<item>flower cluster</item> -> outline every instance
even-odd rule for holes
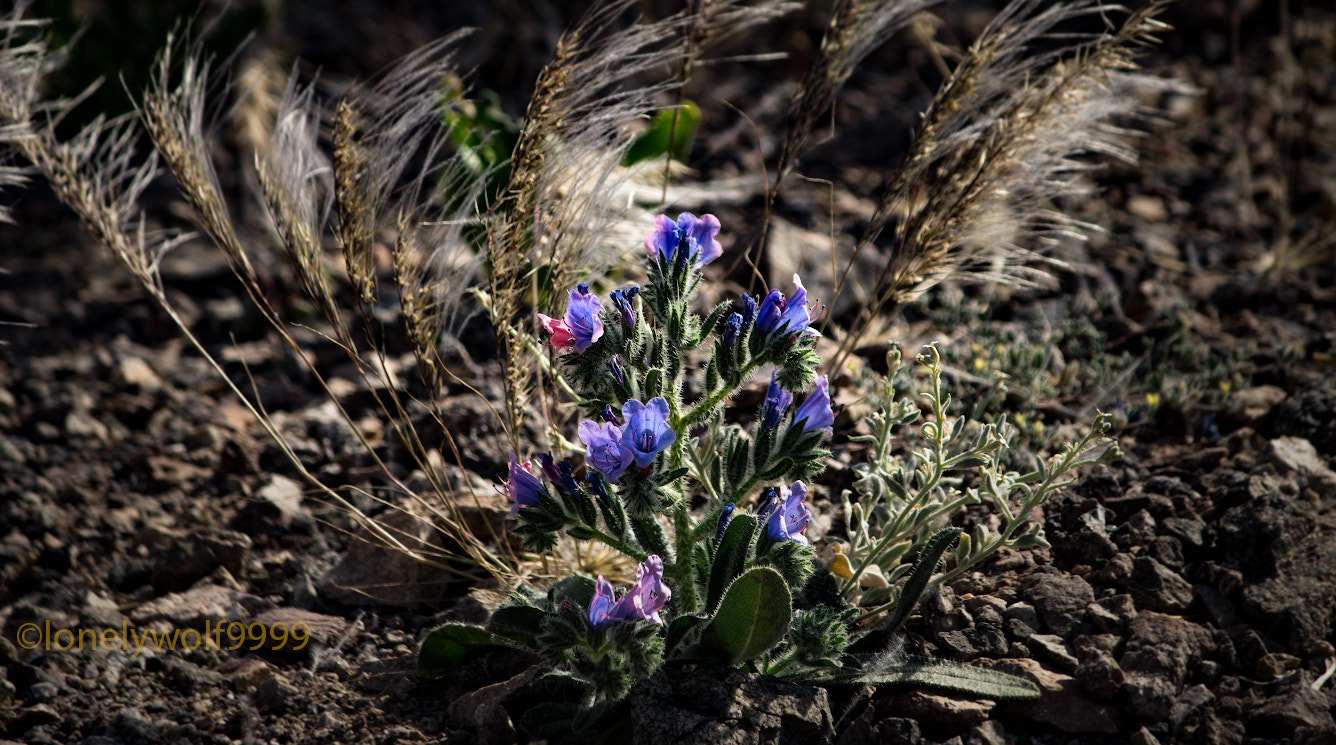
[[[577,426],[583,462],[539,454],[540,469],[511,455],[503,491],[512,502],[513,534],[529,552],[551,553],[563,537],[603,544],[638,564],[635,582],[620,594],[607,577],[568,576],[544,591],[520,587],[483,628],[439,629],[432,633],[442,658],[453,659],[474,639],[518,647],[545,660],[555,676],[586,690],[581,716],[595,717],[668,660],[682,666],[705,664],[744,665],[797,680],[854,683],[974,680],[968,667],[941,678],[920,667],[890,670],[884,653],[917,599],[961,530],[940,528],[943,509],[912,509],[903,522],[914,526],[908,541],[872,536],[867,526],[880,518],[872,499],[849,523],[850,547],[825,564],[815,560],[811,479],[823,469],[836,419],[829,377],[817,375],[815,323],[821,312],[796,274],[790,296],[776,289],[717,307],[703,318],[692,309],[703,268],[722,254],[717,218],[683,213],[676,220],[660,215],[643,241],[649,256],[646,285],[612,289],[607,307],[587,283],[570,290],[562,319],[538,315],[582,418]],[[990,429],[970,448],[947,447],[940,384],[932,392],[935,420],[922,428],[938,457],[932,469],[888,467],[866,475],[857,485],[904,496],[913,488],[906,474],[933,479],[926,488],[939,489],[948,461],[952,468],[979,467],[1003,441]],[[1037,527],[1019,535],[1030,508],[1012,515],[998,497],[1010,521],[1003,537],[977,530],[956,548],[957,573],[1002,545],[1022,548],[1038,540]],[[898,592],[894,613],[877,629],[858,625],[863,611],[844,602],[876,599],[872,592],[853,597],[875,569],[885,593]],[[738,391],[759,383],[763,394],[752,416],[725,416]],[[1034,686],[989,670],[990,695],[1030,695]],[[890,421],[908,421],[908,406],[893,416],[880,414],[876,452],[889,456]],[[920,558],[912,576],[898,558],[912,547]],[[1016,475],[988,476],[981,490],[992,490]],[[950,507],[978,497],[973,489],[951,502],[925,502]],[[950,437],[976,437],[954,426]]]

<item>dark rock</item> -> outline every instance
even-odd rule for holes
[[[1319,531],[1302,541],[1275,566],[1275,576],[1264,581],[1245,585],[1242,592],[1244,611],[1280,638],[1289,638],[1291,652],[1301,656],[1313,655],[1317,645],[1331,635],[1333,617],[1336,613],[1336,537],[1329,531]]]
[[[1270,441],[1267,454],[1272,463],[1285,472],[1294,472],[1303,477],[1305,485],[1321,495],[1329,495],[1336,491],[1336,475],[1318,453],[1312,443],[1305,439],[1294,437],[1280,437]]]
[[[1129,637],[1118,663],[1127,675],[1123,689],[1129,694],[1129,709],[1140,718],[1162,721],[1168,718],[1173,701],[1177,699],[1188,673],[1212,642],[1209,634],[1199,626],[1175,617],[1152,611],[1142,611],[1129,626]]]
[[[983,661],[984,666],[1032,680],[1041,690],[1041,697],[1034,701],[1008,703],[1009,709],[1035,721],[1050,725],[1068,733],[1114,734],[1118,731],[1117,714],[1113,707],[1092,700],[1081,693],[1079,684],[1074,678],[1045,669],[1036,659],[1004,659]]]
[[[894,711],[913,718],[929,728],[936,728],[957,732],[987,720],[996,703],[988,700],[971,700],[919,690],[913,690],[895,697]]]
[[[165,546],[158,550],[152,573],[152,584],[159,593],[184,590],[198,580],[211,574],[221,566],[234,576],[241,574],[251,546],[251,539],[243,534],[232,531],[219,530],[215,531],[197,531],[181,537],[168,539]]]
[[[1074,563],[1093,564],[1109,558],[1117,552],[1117,547],[1110,538],[1106,523],[1107,510],[1100,503],[1088,500],[1093,503],[1093,508],[1059,525],[1050,524],[1046,529],[1046,535],[1057,552],[1067,560]]]
[[[962,660],[971,660],[981,656],[1000,657],[1007,654],[1009,646],[1000,624],[979,624],[964,630],[940,632],[935,638],[938,644],[954,658]]]
[[[1143,546],[1150,542],[1156,535],[1158,524],[1154,517],[1145,509],[1141,509],[1130,517],[1112,533],[1112,541],[1120,548],[1125,551],[1134,546]]]
[[[1035,634],[1026,639],[1026,645],[1036,659],[1052,664],[1056,668],[1068,673],[1074,672],[1079,664],[1071,649],[1060,636],[1048,634]]]
[[[20,735],[32,729],[61,721],[61,715],[44,703],[23,708],[19,714],[10,721],[6,729],[9,734]]]
[[[700,673],[663,671],[635,686],[629,697],[637,745],[655,745],[673,743],[793,743],[828,743],[835,735],[826,690],[787,683],[770,677],[729,670],[721,674],[714,669]]]
[[[1332,704],[1326,695],[1312,688],[1312,676],[1303,671],[1297,671],[1259,691],[1261,695],[1260,704],[1247,714],[1246,727],[1249,733],[1267,736],[1291,736],[1299,727],[1318,728],[1336,728],[1330,709]]]
[[[1082,577],[1054,572],[1037,572],[1026,581],[1023,587],[1023,595],[1036,609],[1043,621],[1052,632],[1065,638],[1084,617],[1086,608],[1094,599],[1094,589]]]
[[[221,687],[226,681],[223,675],[215,671],[203,668],[189,661],[172,656],[165,656],[163,660],[163,664],[169,678],[177,690],[187,695],[191,695],[214,688]]]
[[[1207,545],[1207,525],[1203,521],[1176,517],[1170,517],[1160,521],[1161,533],[1178,539],[1185,554],[1189,555]]]
[[[298,689],[289,684],[280,675],[274,674],[264,679],[255,690],[253,697],[255,705],[259,711],[277,714],[281,714],[291,709],[299,708],[304,698]]]
[[[1273,566],[1317,527],[1316,509],[1311,504],[1280,493],[1270,493],[1255,498],[1240,506],[1230,509],[1222,516],[1217,525],[1220,544],[1228,551],[1267,569]]]
[[[161,733],[158,725],[147,718],[137,709],[131,707],[127,707],[120,710],[113,720],[112,725],[118,736],[128,745],[147,745],[161,741]]]
[[[965,741],[966,745],[1007,745],[1006,733],[1002,723],[996,720],[989,720],[973,727]]]
[[[1310,441],[1322,452],[1336,452],[1336,387],[1329,386],[1303,389],[1288,397],[1275,408],[1274,429],[1280,434],[1301,437]]]
[[[1128,585],[1131,596],[1138,607],[1170,614],[1183,614],[1191,604],[1193,596],[1191,584],[1152,557],[1142,555],[1134,558],[1133,569]]]
[[[875,733],[878,738],[878,743],[894,743],[906,745],[919,745],[922,741],[922,736],[917,722],[912,719],[895,717],[891,717],[882,720],[876,724]]]
[[[1131,596],[1124,594],[1120,594],[1101,598],[1087,606],[1087,612],[1088,616],[1098,631],[1107,634],[1118,634],[1123,632],[1137,615],[1135,604]]]
[[[1114,697],[1125,681],[1126,676],[1111,652],[1100,649],[1092,649],[1081,655],[1081,660],[1075,671],[1074,676],[1083,689],[1101,699],[1110,699]]]
[[[249,535],[258,536],[267,534],[272,531],[289,529],[295,522],[309,522],[309,518],[303,510],[301,502],[303,495],[302,484],[280,475],[271,475],[269,481],[257,491],[232,521],[232,527]]]
[[[1216,697],[1205,685],[1196,685],[1188,688],[1176,699],[1171,708],[1169,723],[1173,732],[1178,733],[1189,719],[1197,716],[1207,707],[1215,703]]]
[[[1162,535],[1155,538],[1146,546],[1142,555],[1153,559],[1168,568],[1176,572],[1182,570],[1185,564],[1184,552],[1182,543],[1175,537]]]

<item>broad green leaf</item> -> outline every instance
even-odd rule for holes
[[[712,610],[718,605],[726,589],[744,570],[751,547],[757,523],[756,517],[749,514],[737,514],[730,521],[721,540],[716,548],[712,564],[705,608]]]
[[[786,635],[792,615],[790,590],[781,575],[770,567],[755,567],[743,574],[729,586],[703,635],[702,643],[705,648],[720,655],[725,665],[734,666],[755,659],[773,648]]]
[[[476,658],[497,647],[493,642],[492,634],[483,627],[469,624],[447,623],[431,632],[422,643],[418,657],[418,675],[425,678],[436,678],[451,672],[470,660]]]
[[[488,622],[487,629],[496,636],[512,641],[529,648],[534,648],[536,644],[535,638],[541,629],[542,622],[547,613],[539,608],[527,605],[516,605],[499,608],[492,615]]]
[[[650,128],[635,140],[621,163],[627,166],[670,153],[673,159],[683,163],[687,162],[694,139],[696,128],[700,118],[700,109],[692,101],[683,101],[682,106],[660,110],[655,116]]]

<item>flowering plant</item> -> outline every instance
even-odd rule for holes
[[[860,573],[887,563],[886,551],[870,550],[866,514],[853,552],[839,555],[843,562],[821,562],[806,532],[812,520],[813,477],[822,471],[835,418],[828,378],[816,375],[816,309],[798,276],[788,297],[778,290],[715,307],[702,318],[691,305],[704,266],[721,254],[716,217],[683,213],[675,220],[660,215],[645,240],[649,280],[645,287],[613,290],[607,307],[585,283],[571,291],[562,320],[539,315],[584,418],[577,431],[585,448],[582,479],[574,462],[540,453],[538,470],[512,457],[504,492],[514,501],[515,535],[534,553],[552,552],[563,535],[606,545],[638,564],[634,585],[619,593],[607,578],[573,575],[542,592],[521,586],[483,627],[447,623],[426,637],[419,656],[420,672],[433,676],[497,647],[518,648],[539,658],[547,676],[575,686],[583,695],[561,720],[579,729],[592,725],[639,681],[667,662],[680,666],[735,665],[812,684],[897,682],[1000,697],[1035,697],[1039,691],[1026,680],[944,661],[899,657],[887,650],[920,594],[933,581],[938,564],[962,531],[941,526],[946,510],[934,512],[934,521],[916,523],[918,562],[894,575],[902,584],[894,603],[865,612],[847,592],[852,555]],[[768,368],[771,374],[760,409],[748,426],[728,421],[724,409],[735,393]],[[1006,440],[991,428],[976,435],[976,451],[951,459],[948,469],[982,468]],[[687,362],[705,355],[698,375]],[[1006,538],[1026,520],[1022,512]],[[942,422],[944,404],[933,413]]]

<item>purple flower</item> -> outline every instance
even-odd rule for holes
[[[614,602],[614,592],[610,583],[602,575],[597,578],[595,592],[590,604],[588,617],[591,625],[597,628],[605,628],[614,622],[643,620],[662,625],[663,621],[659,614],[671,597],[671,591],[663,582],[663,561],[658,555],[651,555],[637,569],[637,580],[624,596]]]
[[[519,464],[514,454],[509,453],[509,462],[508,479],[504,481],[505,489],[504,493],[514,502],[510,512],[512,516],[516,515],[521,507],[532,506],[540,504],[540,495],[547,493],[541,481],[533,473],[529,460]]]
[[[758,517],[767,518],[768,534],[771,540],[778,541],[788,540],[804,545],[809,543],[803,533],[811,517],[811,510],[804,502],[808,489],[803,481],[795,481],[791,488],[780,486],[780,494],[776,496],[771,488],[771,499]]]
[[[788,300],[778,289],[772,289],[761,302],[757,317],[757,328],[766,333],[782,330],[787,334],[794,335],[805,332],[814,335],[818,332],[808,327],[814,319],[811,313],[811,309],[806,305],[807,293],[798,275],[793,278],[797,289]]]
[[[743,326],[749,328],[751,324],[755,321],[758,313],[758,305],[756,299],[749,294],[744,294],[742,297],[743,306],[742,321]]]
[[[602,307],[598,296],[590,292],[587,284],[581,283],[575,289],[570,291],[564,318],[559,320],[540,313],[539,318],[545,328],[551,335],[550,345],[558,348],[574,346],[578,353],[582,353],[602,337],[604,330],[601,314]]]
[[[600,575],[596,581],[595,592],[591,600],[588,613],[588,619],[591,625],[597,628],[603,628],[611,624],[613,620],[609,614],[615,601],[614,591],[611,584],[604,576]]]
[[[615,290],[610,293],[610,298],[619,312],[623,323],[629,330],[634,331],[636,324],[635,313],[631,301],[640,291],[640,287],[632,286],[624,290]]]
[[[613,483],[635,458],[631,450],[622,444],[623,430],[612,422],[606,422],[601,425],[591,420],[584,420],[579,423],[578,431],[580,439],[586,446],[586,461],[609,481]]]
[[[721,344],[724,349],[731,349],[736,343],[742,327],[743,317],[738,313],[734,312],[729,317],[725,323],[724,330],[721,337]]]
[[[620,384],[625,384],[625,369],[622,360],[621,355],[614,355],[604,363],[617,382]]]
[[[658,454],[673,444],[678,436],[668,424],[670,413],[666,400],[662,397],[657,397],[644,404],[634,399],[628,400],[623,406],[622,413],[626,423],[622,429],[622,443],[633,453],[636,463],[643,469],[651,465]]]
[[[714,215],[708,213],[698,218],[691,213],[685,212],[680,214],[676,222],[664,215],[655,217],[655,228],[645,236],[645,245],[651,257],[661,256],[666,263],[671,263],[678,248],[685,246],[688,259],[695,259],[695,265],[699,268],[722,255],[722,245],[714,238],[720,229],[720,223]]]
[[[732,516],[735,510],[735,503],[729,502],[723,509],[717,522],[714,543],[716,545],[722,540],[731,521]]]
[[[768,430],[774,429],[787,409],[791,405],[793,398],[792,394],[778,385],[776,378],[777,371],[773,373],[766,396],[762,411],[761,430]]]
[[[613,409],[609,403],[600,414],[603,421],[615,424],[619,427],[624,423],[617,411]]]
[[[832,433],[832,427],[834,416],[829,395],[828,376],[822,375],[816,379],[816,388],[807,397],[794,413],[794,422],[805,422],[803,426],[805,432],[811,432],[817,430],[824,430],[828,436]]]

